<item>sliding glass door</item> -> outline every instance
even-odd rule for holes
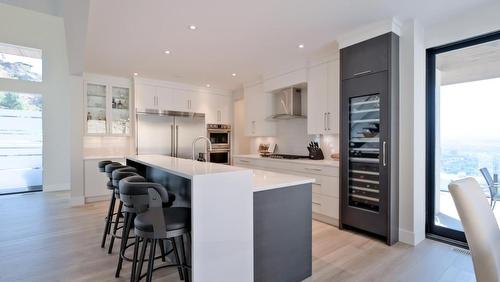
[[[453,241],[458,244],[466,243],[462,225],[447,185],[452,181],[467,177],[474,177],[481,184],[497,218],[500,222],[500,207],[493,208],[497,198],[496,187],[500,170],[500,34],[493,34],[457,43],[427,50],[427,117],[428,121],[427,170],[427,230],[430,235]]]
[[[42,189],[42,96],[39,94],[28,94],[4,91],[0,91],[0,194],[7,194],[24,192],[39,191]]]

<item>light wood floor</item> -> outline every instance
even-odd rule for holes
[[[37,193],[7,196],[0,196],[0,281],[127,281],[130,268],[129,263],[125,262],[121,278],[113,278],[117,259],[116,253],[109,255],[99,247],[107,201],[76,208],[69,206],[69,194],[65,192]],[[401,243],[388,247],[383,243],[363,236],[340,230],[336,228],[313,220],[313,276],[305,281],[474,281],[471,257],[455,252],[451,246],[429,240],[425,240],[415,248]],[[163,270],[155,274],[155,280],[164,281],[179,281],[176,270]]]

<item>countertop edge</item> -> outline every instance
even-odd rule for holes
[[[254,193],[266,191],[294,186],[306,184],[311,184],[315,182],[315,180],[313,179],[308,179],[304,180],[298,180],[284,183],[276,184],[261,185],[256,187],[253,187],[253,191]]]
[[[339,166],[339,161],[333,160],[334,159],[324,160],[308,160],[304,159],[300,160],[286,159],[275,159],[266,157],[262,157],[258,155],[248,154],[246,155],[233,155],[233,158],[243,158],[260,160],[278,162],[283,162],[296,164],[309,165],[313,165],[327,167],[334,167],[338,168]],[[330,163],[324,163],[326,162],[332,162]]]

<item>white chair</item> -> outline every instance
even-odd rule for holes
[[[484,193],[478,182],[473,178],[468,178],[454,181],[449,184],[449,190],[452,196],[462,223],[471,253],[476,277],[479,282],[500,281],[500,231],[496,220]]]

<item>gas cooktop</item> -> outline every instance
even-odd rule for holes
[[[271,154],[267,157],[271,158],[280,159],[309,159],[309,156],[300,155],[282,154]]]

